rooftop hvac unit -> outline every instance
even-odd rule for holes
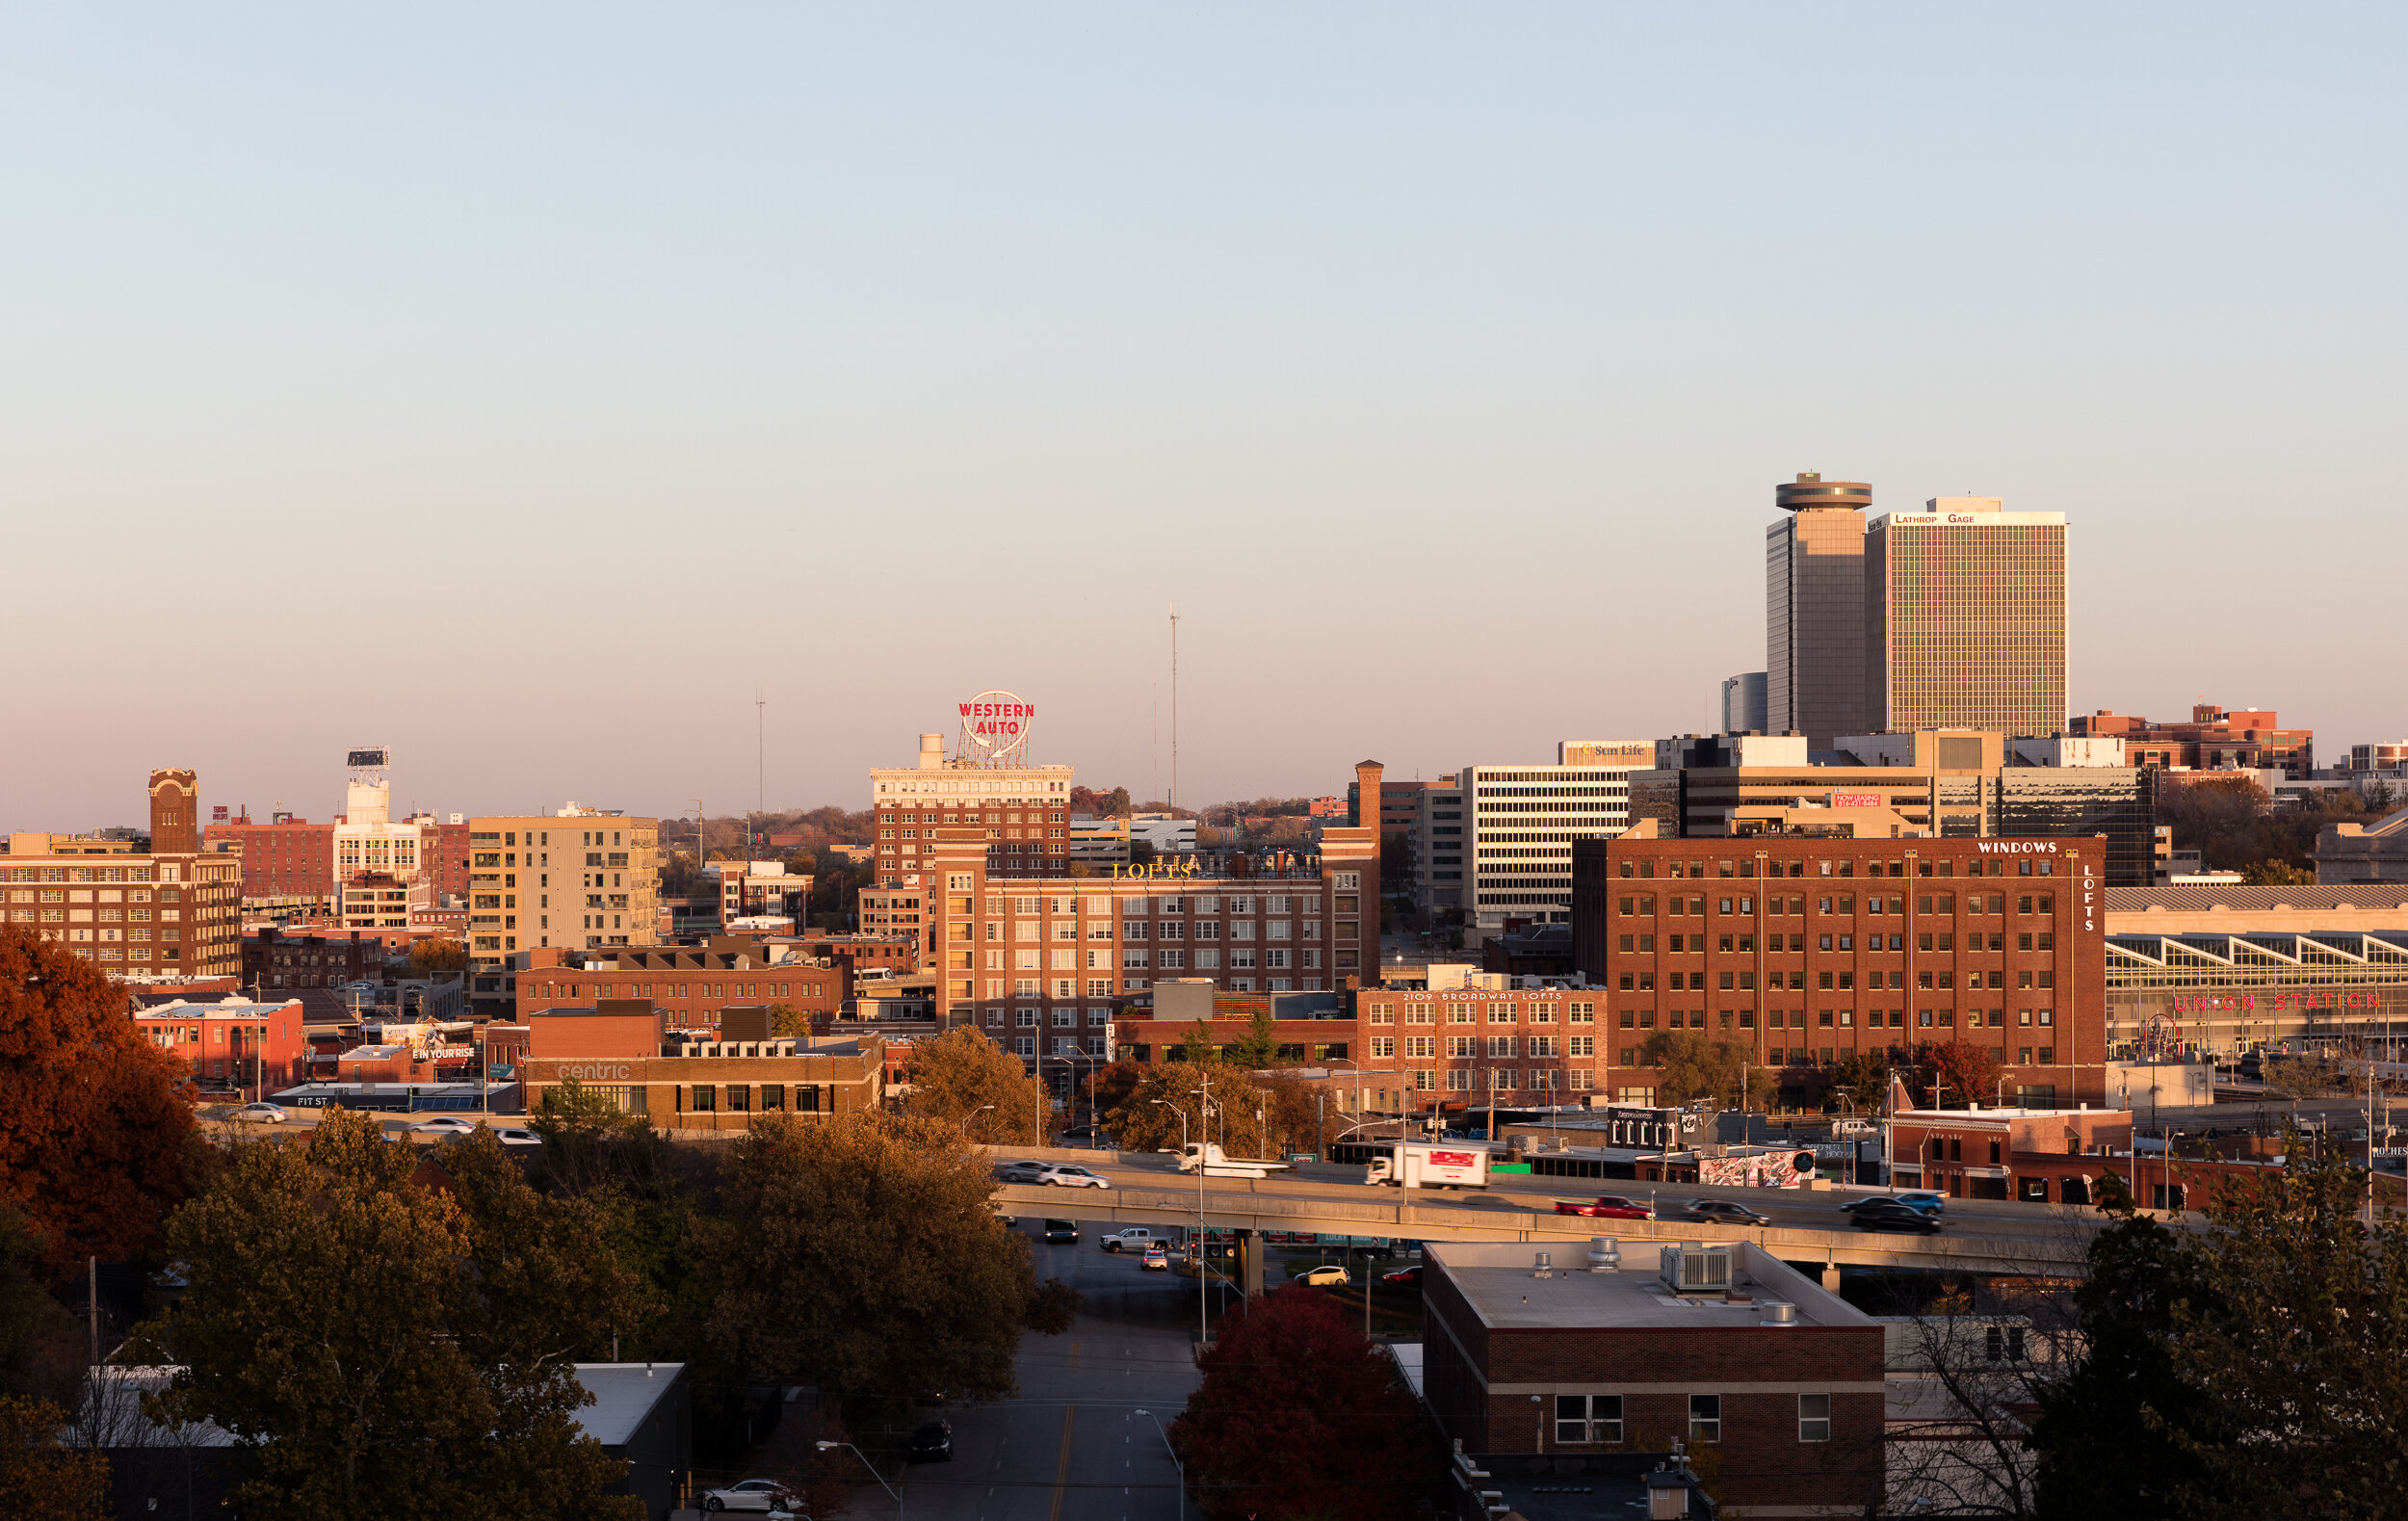
[[[1729,1246],[1667,1246],[1661,1248],[1660,1276],[1666,1287],[1676,1294],[1718,1294],[1727,1292],[1733,1285],[1733,1256]]]

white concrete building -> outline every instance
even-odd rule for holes
[[[1500,928],[1508,917],[1547,923],[1570,923],[1573,841],[1617,834],[1629,824],[1627,775],[1655,764],[1654,741],[1567,741],[1558,747],[1558,761],[1577,756],[1581,764],[1464,766],[1457,771],[1467,874],[1463,905],[1468,922],[1481,928]]]

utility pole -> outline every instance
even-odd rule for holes
[[[1178,714],[1177,692],[1178,679],[1177,636],[1179,617],[1175,612],[1175,600],[1170,607],[1169,616],[1171,639],[1171,748],[1170,785],[1165,801],[1175,810],[1175,802],[1178,758]]]
[[[756,687],[756,814],[765,813],[765,710],[766,698],[761,690]],[[750,857],[751,829],[748,818],[747,838],[748,846],[747,862]]]

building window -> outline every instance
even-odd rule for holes
[[[1830,1438],[1830,1396],[1826,1394],[1801,1394],[1798,1398],[1798,1441],[1803,1442],[1827,1442]]]
[[[1718,1395],[1692,1395],[1689,1400],[1689,1440],[1693,1443],[1718,1443],[1720,1438],[1720,1407]]]
[[[1558,1444],[1620,1443],[1623,1438],[1622,1397],[1613,1395],[1557,1395],[1556,1439]]]
[[[712,1085],[694,1085],[691,1091],[691,1111],[697,1113],[712,1113],[716,1108],[716,1087]]]

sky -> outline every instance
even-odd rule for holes
[[[870,766],[903,765],[982,688],[1035,704],[1033,756],[1146,798],[1170,787],[1170,610],[1178,623],[1178,801],[1342,792],[1359,758],[1404,777],[1553,755],[1555,742],[1703,730],[1721,677],[1764,667],[1763,542],[1774,485],[1804,469],[1874,484],[1877,511],[1965,493],[2070,518],[2074,707],[2183,718],[2194,700],[2272,707],[2336,747],[2408,736],[2399,502],[2407,476],[2400,7],[1252,5],[0,8],[0,829],[138,824],[151,766],[197,767],[204,802],[335,813],[348,747],[390,746],[397,805],[476,813],[586,803],[645,814],[863,804]]]

